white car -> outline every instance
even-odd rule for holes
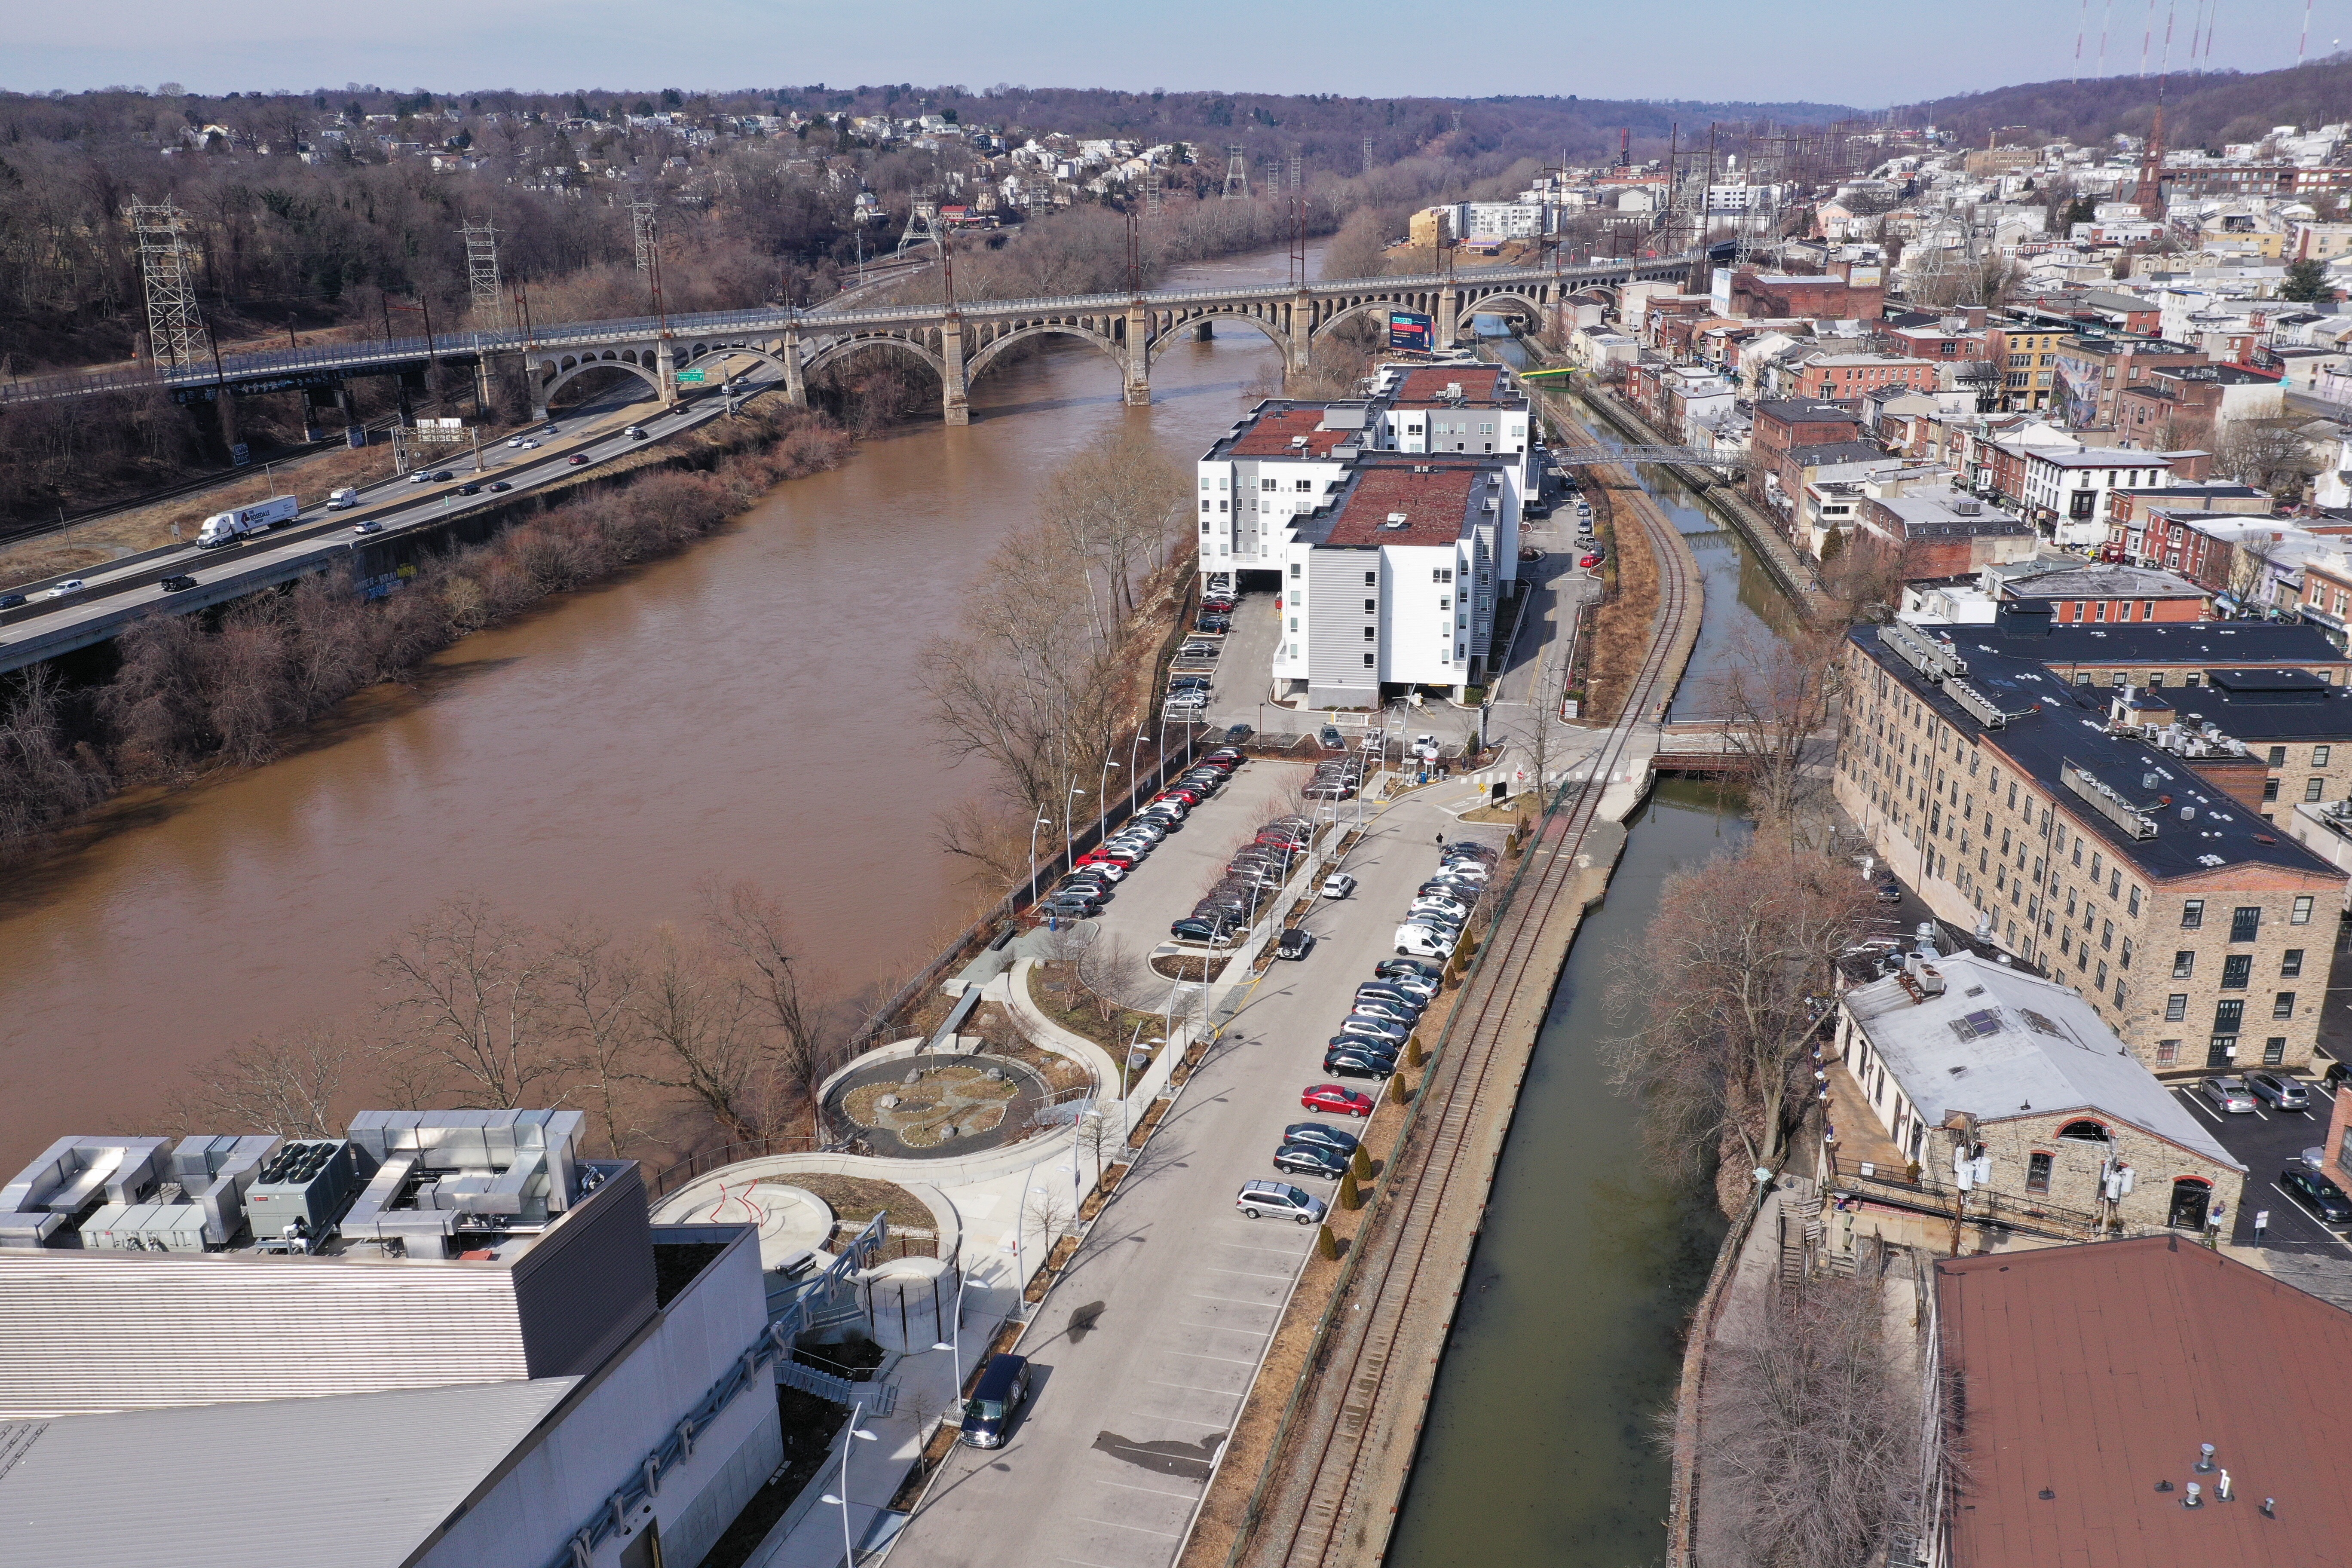
[[[84,591],[87,585],[84,579],[68,579],[55,584],[41,596],[51,599],[60,599]]]
[[[510,448],[521,448],[525,444],[524,438],[519,436],[510,438],[506,442],[506,446]]]
[[[541,444],[538,441],[530,439],[523,439],[519,444],[520,447],[527,450],[538,449]]]
[[[1320,896],[1327,899],[1340,900],[1350,896],[1358,885],[1357,879],[1345,872],[1334,872],[1325,879],[1320,890]]]
[[[1169,710],[1196,710],[1204,709],[1208,704],[1208,693],[1196,690],[1185,690],[1171,694],[1167,700],[1166,706]]]
[[[1466,920],[1470,912],[1468,905],[1439,894],[1431,894],[1414,900],[1408,909],[1408,916],[1432,912],[1458,921]]]

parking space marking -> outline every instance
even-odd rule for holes
[[[1285,1275],[1267,1274],[1246,1271],[1216,1268],[1203,1266],[1202,1271],[1249,1278],[1256,1278],[1287,1283],[1289,1277]]]
[[[1262,1339],[1268,1337],[1271,1331],[1253,1331],[1228,1326],[1187,1322],[1180,1322],[1180,1326],[1232,1333],[1238,1333]]]
[[[1207,1427],[1215,1430],[1228,1430],[1232,1425],[1231,1419],[1216,1422],[1208,1422],[1155,1412],[1131,1410],[1128,1413],[1145,1419],[1172,1422],[1178,1424]]]
[[[2328,1229],[2325,1223],[2309,1215],[2293,1196],[2274,1180],[2266,1184],[2290,1204],[2292,1212],[2309,1221],[2314,1228],[2328,1240],[2352,1252],[2352,1241]]]
[[[1181,1540],[1180,1534],[1113,1521],[1097,1520],[1087,1516],[1073,1516],[1081,1521],[1150,1534],[1171,1540]]]
[[[1305,1255],[1306,1248],[1296,1249],[1256,1247],[1236,1242],[1215,1240],[1211,1245],[1236,1249],[1255,1251],[1296,1259]]]
[[[1197,1352],[1185,1352],[1171,1351],[1164,1352],[1186,1359],[1201,1359],[1246,1366],[1254,1367],[1258,1363],[1254,1360],[1223,1357]]]
[[[1071,1565],[1071,1568],[1108,1568],[1108,1565],[1097,1564],[1080,1560],[1068,1559],[1055,1557],[1054,1561]]]
[[[1129,1484],[1103,1481],[1097,1483],[1123,1489],[1135,1490],[1184,1500],[1189,1502],[1197,1500],[1198,1494],[1169,1491],[1160,1489],[1146,1488]]]
[[[2226,1121],[2205,1105],[2201,1097],[2185,1089],[2178,1089],[2174,1092],[2189,1106],[2214,1122],[2215,1126],[2227,1126]]]
[[[1274,1300],[1256,1300],[1213,1296],[1196,1292],[1185,1293],[1196,1299],[1270,1309],[1278,1310],[1283,1303]]]
[[[1204,1392],[1228,1398],[1242,1398],[1246,1391],[1234,1391],[1221,1390],[1206,1386],[1167,1382],[1163,1380],[1146,1379],[1145,1382],[1157,1385],[1199,1392]]]

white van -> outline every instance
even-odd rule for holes
[[[1398,955],[1444,959],[1451,956],[1454,944],[1450,936],[1432,927],[1409,921],[1398,927],[1395,932],[1394,944]]]
[[[329,510],[345,510],[353,508],[358,504],[359,499],[357,489],[346,487],[333,490],[331,494],[327,505]]]

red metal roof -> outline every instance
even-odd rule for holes
[[[1361,438],[1365,433],[1362,429],[1324,430],[1319,428],[1326,414],[1322,408],[1284,409],[1259,416],[1232,444],[1228,455],[1236,458],[1259,458],[1290,456],[1327,458],[1338,446]],[[1306,437],[1305,447],[1293,447],[1293,437]]]
[[[1947,1412],[1959,1416],[1954,1451],[1962,1475],[1952,1505],[1953,1568],[2317,1568],[2352,1562],[2352,1485],[2341,1460],[2352,1437],[2352,1314],[2191,1242],[2159,1237],[1976,1257],[1936,1266],[1947,1366],[1958,1380]],[[2201,1443],[2215,1444],[2217,1468],[2230,1472],[2235,1501],[2215,1499],[2220,1475],[2194,1471]],[[2191,1511],[2183,1506],[2188,1481],[2202,1485],[2208,1505]],[[2260,1511],[2265,1497],[2277,1500],[2274,1519]]]
[[[1417,473],[1408,467],[1366,468],[1348,491],[1325,542],[1341,548],[1388,545],[1436,546],[1451,544],[1461,537],[1482,469],[1465,466]],[[1387,527],[1390,516],[1402,513],[1407,521],[1403,527]]]

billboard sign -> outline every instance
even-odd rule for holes
[[[1430,314],[1391,310],[1389,315],[1389,348],[1430,352],[1433,342],[1433,322]]]

